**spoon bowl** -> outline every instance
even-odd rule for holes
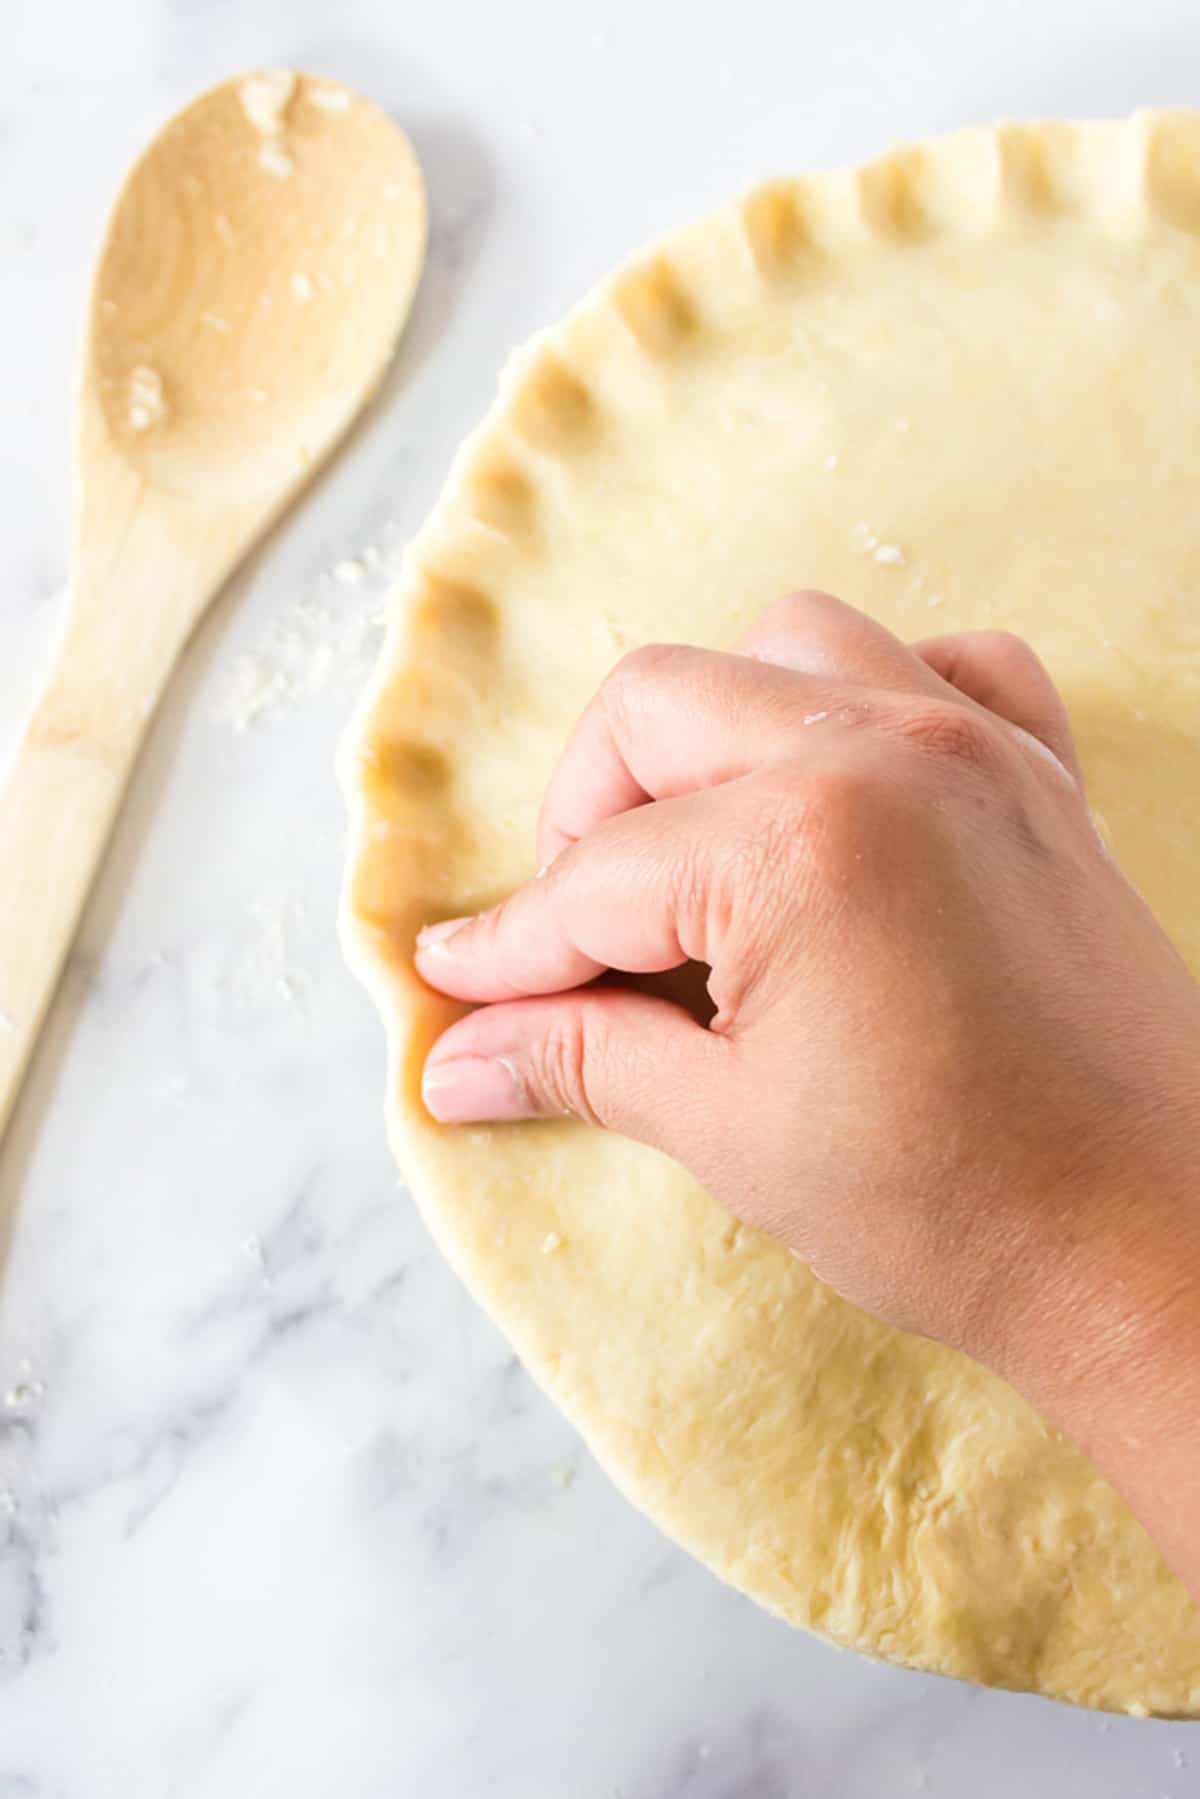
[[[157,487],[197,497],[287,491],[315,464],[350,422],[383,371],[415,288],[424,253],[425,215],[420,169],[407,139],[377,106],[339,85],[277,69],[226,82],[197,98],[167,124],[135,164],[120,195],[98,265],[89,312],[82,384],[94,387],[107,432],[128,463]]]

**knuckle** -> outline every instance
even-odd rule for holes
[[[599,691],[599,701],[613,738],[618,744],[631,742],[646,725],[646,714],[654,709],[654,695],[669,684],[680,685],[685,674],[695,671],[696,653],[685,644],[655,643],[642,645],[626,654],[607,675]]]
[[[592,1124],[599,1124],[602,1118],[594,1099],[600,1084],[600,1070],[605,1055],[603,1031],[596,1012],[585,1004],[563,1010],[562,1016],[551,1020],[533,1057],[533,1074],[548,1108],[577,1116]]]
[[[997,757],[993,731],[984,715],[963,705],[934,700],[909,706],[897,716],[892,728],[903,740],[948,762],[975,769],[991,767]]]
[[[805,772],[793,795],[791,807],[793,830],[805,840],[836,845],[875,833],[890,809],[888,786],[885,775],[862,758]]]
[[[762,889],[785,897],[789,913],[794,904],[809,905],[820,891],[842,895],[860,883],[864,864],[873,865],[893,841],[902,808],[893,776],[864,758],[823,768],[795,770],[785,789],[771,792],[758,834],[758,878]]]
[[[763,937],[778,912],[790,910],[798,889],[798,873],[810,861],[812,840],[821,834],[819,820],[823,809],[820,794],[823,782],[811,780],[806,771],[780,768],[758,779],[752,797],[740,794],[715,844],[711,863],[698,862],[686,892],[694,892],[697,907],[706,906],[710,923],[724,936],[740,918],[751,922],[753,937]]]
[[[841,615],[841,602],[833,595],[820,589],[802,589],[793,591],[776,600],[759,613],[741,639],[739,646],[744,653],[761,654],[782,641],[790,644],[797,650],[805,643],[824,634],[831,618]]]
[[[714,833],[710,843],[681,859],[676,870],[676,897],[682,916],[706,917],[721,940],[748,899],[757,912],[761,901],[786,882],[786,867],[796,848],[791,790],[783,780],[767,778],[759,782],[753,799],[741,793],[721,818],[721,829]]]
[[[724,860],[732,856],[736,832],[731,832],[728,839],[711,831],[704,836],[688,837],[681,840],[664,866],[671,912],[678,922],[682,942],[703,942],[702,925],[707,913],[715,878]]]
[[[601,692],[606,705],[612,709],[623,710],[634,696],[651,682],[660,679],[689,655],[687,646],[656,642],[646,644],[628,652],[616,663],[603,682]]]
[[[975,633],[975,640],[981,653],[989,660],[1007,667],[1024,669],[1041,668],[1040,660],[1032,647],[1026,640],[1015,633],[1005,630],[991,629]]]
[[[741,861],[756,882],[768,886],[785,883],[803,844],[809,813],[809,800],[802,781],[793,778],[765,783],[759,804],[749,819],[745,838],[739,847]]]
[[[721,945],[709,991],[726,1023],[743,1015],[756,992],[771,988],[778,970],[792,965],[794,949],[812,942],[814,928],[825,929],[851,905],[866,903],[877,884],[863,878],[895,842],[900,807],[888,776],[862,758],[818,769],[791,763],[763,773],[750,790],[741,792],[721,837],[705,900],[709,942]]]
[[[841,602],[827,590],[806,588],[790,592],[775,602],[762,615],[761,621],[775,628],[785,628],[803,626],[833,610],[841,611]]]
[[[866,855],[877,856],[891,834],[891,814],[894,808],[889,804],[879,777],[861,767],[828,770],[815,778],[802,798],[796,823],[803,847],[810,894],[814,881],[827,892],[842,896],[853,887]]]

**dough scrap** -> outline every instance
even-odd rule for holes
[[[441,1130],[421,1110],[418,1082],[424,1052],[455,1011],[413,977],[411,943],[420,923],[485,906],[531,875],[536,804],[573,719],[623,650],[652,638],[728,645],[765,603],[799,584],[826,587],[865,607],[906,638],[966,627],[1005,626],[1029,636],[1066,692],[1092,797],[1118,855],[1196,972],[1200,962],[1200,114],[1178,111],[1109,122],[974,129],[895,153],[861,169],[771,184],[672,236],[619,272],[511,363],[492,412],[457,457],[445,493],[408,554],[382,659],[343,756],[353,826],[342,923],[347,951],[377,1000],[389,1035],[388,1131],[424,1214],[444,1251],[628,1496],[719,1574],[783,1617],[875,1657],[1099,1707],[1176,1715],[1200,1713],[1200,1616],[1124,1506],[1084,1459],[998,1380],[952,1351],[880,1326],[834,1296],[779,1246],[738,1225],[663,1156],[574,1122]]]

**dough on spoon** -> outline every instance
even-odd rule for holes
[[[445,1130],[423,1114],[418,1085],[423,1053],[454,1011],[413,977],[411,943],[421,922],[487,905],[530,874],[540,792],[575,717],[623,649],[654,638],[727,646],[765,603],[802,584],[838,591],[907,638],[966,627],[1008,626],[1033,641],[1070,703],[1093,803],[1121,860],[1196,971],[1200,965],[1200,114],[961,132],[852,171],[774,184],[679,232],[614,276],[515,360],[407,559],[384,655],[344,754],[352,832],[344,938],[386,1021],[389,1134],[440,1245],[628,1496],[718,1573],[782,1616],[875,1657],[1129,1712],[1200,1713],[1200,1616],[1125,1507],[1085,1460],[1001,1382],[957,1353],[882,1326],[832,1295],[782,1248],[736,1223],[664,1156],[573,1122]]]

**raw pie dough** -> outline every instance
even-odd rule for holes
[[[764,604],[797,585],[820,585],[864,606],[903,636],[997,624],[1027,635],[1064,689],[1078,732],[1092,800],[1121,859],[1196,970],[1200,967],[1200,115],[1177,112],[1128,121],[972,130],[886,157],[860,170],[773,184],[672,236],[608,281],[515,360],[406,562],[387,647],[344,758],[353,819],[344,935],[388,1025],[390,1135],[434,1234],[455,1265],[627,1494],[713,1569],[780,1615],[876,1657],[1129,1712],[1200,1713],[1200,1617],[1123,1505],[1084,1459],[998,1380],[955,1353],[882,1327],[835,1297],[774,1243],[738,1225],[664,1157],[576,1123],[440,1130],[422,1112],[417,1089],[423,1053],[453,1012],[412,976],[411,941],[423,921],[488,905],[531,874],[537,801],[574,718],[622,650],[652,638],[727,646]]]

